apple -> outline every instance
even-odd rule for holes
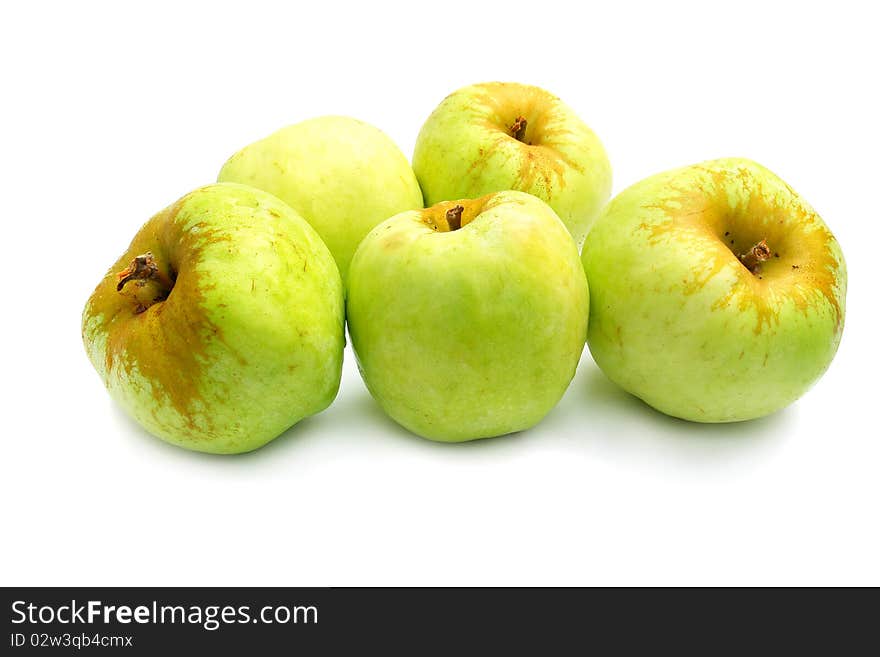
[[[766,416],[798,399],[825,371],[836,353],[844,324],[846,273],[841,247],[820,217],[791,187],[767,169],[749,160],[732,158],[711,161],[662,173],[637,183],[618,195],[605,209],[587,237],[582,256],[592,294],[588,343],[597,364],[613,382],[665,414],[700,422],[731,422]]]
[[[376,227],[362,242],[353,258],[349,274],[347,304],[349,331],[359,368],[368,389],[389,416],[414,433],[433,440],[455,442],[507,434],[534,426],[556,405],[572,379],[586,340],[589,299],[588,287],[575,244],[563,223],[548,205],[531,195],[510,190],[475,199],[443,202],[428,209],[401,213]]]
[[[246,184],[274,194],[295,209],[319,234],[333,255],[344,281],[352,255],[362,238],[377,224],[398,213],[423,207],[422,194],[409,162],[389,137],[373,126],[349,117],[327,116],[312,119],[284,128],[244,148],[231,157],[221,169],[218,180]]]
[[[413,158],[413,167],[428,205],[457,198],[471,198],[506,190],[524,191],[543,199],[555,210],[579,245],[611,192],[611,167],[601,142],[573,110],[554,95],[538,87],[514,83],[493,82],[467,86],[446,97],[429,117],[418,135]]]
[[[285,203],[265,192],[228,182],[207,186],[188,194],[149,220],[139,231],[126,252],[109,270],[86,304],[82,319],[82,335],[88,356],[115,401],[149,432],[175,445],[198,451],[217,453],[246,452],[262,446],[305,417],[325,409],[335,397],[340,381],[344,339],[344,305],[341,281],[333,258],[315,231]]]

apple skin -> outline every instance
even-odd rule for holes
[[[287,205],[264,191],[229,183],[207,186],[190,193],[149,220],[136,235],[126,253],[110,269],[87,302],[82,316],[82,335],[89,358],[114,399],[134,419],[154,435],[186,449],[215,453],[240,453],[261,447],[303,418],[325,409],[333,400],[339,387],[344,343],[344,306],[341,280],[331,255],[315,231]],[[171,291],[152,278],[128,282],[117,292],[118,275],[137,255],[152,252],[161,275],[174,282]]]
[[[592,293],[588,345],[597,364],[612,381],[665,414],[697,422],[727,422],[753,419],[773,413],[798,399],[825,372],[837,350],[845,320],[846,264],[837,241],[816,212],[781,179],[762,166],[746,159],[730,158],[707,162],[655,175],[632,186],[617,196],[605,209],[588,236],[582,256]],[[764,239],[772,254],[754,274],[738,258]]]
[[[361,374],[371,394],[390,417],[417,435],[434,440],[455,442],[502,435],[534,426],[555,406],[571,381],[585,344],[590,296],[575,244],[566,228],[548,205],[528,194],[510,190],[476,199],[441,203],[429,209],[402,213],[377,226],[362,242],[353,259],[349,275],[347,305],[349,331]],[[444,213],[456,205],[463,206],[462,227],[449,232]]]
[[[426,206],[457,198],[472,198],[499,191],[518,190],[533,194],[549,204],[568,228],[578,245],[582,243],[588,228],[609,197],[611,189],[611,167],[601,141],[575,113],[557,97],[538,87],[514,83],[490,82],[465,87],[446,97],[428,118],[418,135],[413,158],[413,167],[424,194]],[[522,141],[512,136],[512,127],[519,116],[528,120]]]
[[[377,128],[352,118],[340,116],[326,116],[308,120],[281,129],[269,136],[242,149],[229,159],[219,173],[218,181],[236,182],[256,187],[275,195],[295,209],[319,234],[333,255],[344,281],[351,258],[360,241],[377,224],[398,213],[423,207],[422,194],[409,162],[392,140]]]

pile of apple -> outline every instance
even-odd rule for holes
[[[205,452],[238,453],[259,448],[305,417],[329,407],[340,385],[346,320],[360,371],[371,394],[390,417],[416,434],[439,441],[462,441],[522,431],[538,423],[559,401],[573,377],[586,341],[598,365],[613,382],[665,414],[700,422],[730,422],[765,416],[795,401],[823,374],[837,350],[843,327],[846,272],[839,244],[815,211],[775,174],[747,159],[721,159],[665,172],[633,185],[606,205],[611,189],[611,168],[599,139],[562,101],[542,89],[519,84],[492,83],[469,86],[447,97],[431,115],[418,136],[412,164],[380,130],[348,117],[323,117],[287,127],[239,151],[221,168],[217,183],[195,190],[150,219],[97,287],[83,310],[82,332],[88,355],[115,400],[151,433],[176,445]]]

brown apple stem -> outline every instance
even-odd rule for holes
[[[161,290],[166,294],[173,288],[173,281],[159,269],[152,252],[149,252],[136,256],[125,270],[117,273],[117,291],[121,292],[128,281],[142,281],[141,285],[148,280],[152,280],[156,282]]]
[[[515,120],[510,129],[510,135],[519,141],[523,141],[526,132],[527,122],[526,118],[520,115]]]
[[[766,239],[763,239],[756,244],[747,252],[739,256],[741,263],[753,274],[757,274],[760,270],[760,263],[767,261],[773,255],[767,244]]]
[[[461,219],[464,208],[460,205],[457,205],[447,211],[445,217],[450,231],[454,231],[461,228]]]

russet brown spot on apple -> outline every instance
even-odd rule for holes
[[[473,110],[489,129],[496,131],[497,135],[491,146],[480,150],[479,157],[469,166],[468,175],[477,180],[499,150],[508,145],[511,138],[521,142],[528,148],[523,155],[516,179],[510,184],[512,189],[534,193],[549,202],[558,190],[564,188],[566,167],[582,172],[582,165],[553,146],[572,141],[572,131],[564,127],[564,119],[545,109],[538,109],[546,104],[551,105],[557,101],[556,97],[539,88],[531,88],[525,91],[519,86],[506,83],[487,83],[480,86],[484,89]]]
[[[158,213],[138,232],[127,251],[110,270],[94,291],[88,306],[88,315],[100,318],[101,326],[96,330],[108,336],[105,357],[106,375],[120,367],[129,374],[136,373],[150,382],[152,396],[160,403],[169,403],[191,428],[191,438],[211,433],[211,418],[198,414],[201,399],[200,382],[209,360],[208,345],[213,341],[223,341],[222,331],[210,321],[203,309],[204,294],[216,286],[201,279],[195,265],[205,245],[230,240],[229,235],[219,235],[203,224],[198,231],[184,231],[174,222],[186,197],[180,201]],[[152,267],[158,272],[139,279],[130,279],[117,288],[134,260],[147,252],[151,253]],[[127,289],[145,281],[149,285],[171,286],[149,304],[144,304],[139,295],[127,293]],[[209,426],[196,426],[196,416]],[[247,364],[238,355],[240,364]]]
[[[745,169],[734,171],[702,169],[705,176],[704,188],[698,191],[670,186],[664,199],[642,207],[662,211],[669,219],[660,223],[642,223],[640,229],[649,231],[649,239],[655,242],[667,242],[681,238],[683,230],[703,245],[700,251],[702,262],[686,285],[686,293],[696,293],[734,261],[740,265],[735,270],[738,282],[712,306],[720,308],[736,302],[743,312],[753,308],[757,317],[755,332],[759,333],[777,321],[780,303],[766,292],[768,287],[803,311],[822,303],[828,303],[840,331],[843,314],[834,284],[839,265],[833,251],[826,245],[835,239],[820,222],[816,214],[797,200],[793,193],[787,206],[772,201],[772,195]],[[746,202],[734,208],[728,207],[728,190]],[[753,294],[742,294],[748,287],[757,288]],[[785,221],[789,213],[796,213],[794,221]]]

